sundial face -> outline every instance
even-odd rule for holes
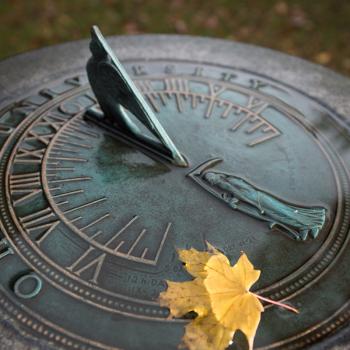
[[[256,347],[263,349],[298,349],[314,343],[348,321],[350,310],[347,305],[349,290],[346,272],[346,252],[349,236],[349,182],[348,133],[337,128],[338,116],[328,107],[280,81],[216,62],[202,63],[195,59],[144,59],[127,55],[123,64],[157,117],[188,162],[188,167],[179,167],[129,144],[84,118],[86,111],[98,105],[82,66],[80,70],[49,77],[39,87],[34,84],[13,101],[4,104],[0,114],[1,168],[0,208],[2,237],[0,254],[1,310],[16,322],[16,327],[37,338],[47,340],[66,348],[85,349],[175,349],[180,342],[185,321],[167,319],[168,311],[158,306],[157,297],[165,287],[165,280],[189,280],[177,258],[176,249],[193,247],[204,251],[206,241],[221,249],[234,263],[243,249],[263,273],[256,290],[268,298],[289,302],[301,310],[300,316],[272,307],[267,307],[257,334]]]

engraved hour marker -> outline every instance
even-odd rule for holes
[[[42,192],[40,174],[39,172],[34,172],[32,173],[28,173],[16,174],[10,175],[10,187],[11,193],[18,198],[13,200],[14,206],[21,204],[30,200],[38,194]]]
[[[7,240],[3,238],[3,239],[0,240],[0,260],[1,260],[7,256],[10,255],[14,254],[14,250],[10,247],[9,246]]]
[[[38,244],[42,243],[43,240],[59,225],[60,221],[55,219],[55,215],[50,208],[48,207],[28,215],[19,218],[22,224],[24,229],[30,234],[40,232],[35,239]]]

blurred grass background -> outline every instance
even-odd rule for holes
[[[350,0],[179,0],[0,0],[0,59],[20,52],[44,46],[88,37],[91,24],[98,24],[105,35],[151,33],[172,33],[198,35],[230,39],[272,48],[325,65],[341,73],[350,75]]]

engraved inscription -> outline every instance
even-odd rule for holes
[[[0,260],[1,260],[7,256],[10,255],[14,254],[14,250],[10,247],[9,248],[8,243],[6,239],[1,239],[0,242]]]
[[[10,175],[10,191],[13,196],[13,200],[14,206],[18,206],[20,204],[25,204],[36,197],[36,196],[42,192],[41,182],[40,177],[40,172],[33,172],[31,173],[25,173]]]
[[[38,296],[42,289],[43,285],[41,278],[35,273],[33,272],[28,274],[24,275],[17,279],[15,283],[14,284],[13,290],[16,296],[22,299],[31,299],[37,296]]]
[[[60,224],[60,220],[57,219],[55,214],[52,212],[51,208],[48,207],[20,218],[20,222],[21,222],[24,228],[30,235],[35,234],[35,239],[38,244],[42,243],[43,240]]]
[[[106,257],[106,253],[98,253],[94,247],[90,246],[74,263],[66,269],[74,273],[78,276],[85,272],[88,274],[90,273],[91,276],[89,280],[90,281],[97,284],[98,282],[98,278],[100,274],[102,267]],[[97,252],[97,257],[96,255]]]

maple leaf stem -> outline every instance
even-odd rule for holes
[[[295,313],[299,314],[299,310],[286,304],[266,298],[254,293],[251,293],[254,295],[259,299],[263,301],[267,302],[271,304],[279,306],[288,310]]]

